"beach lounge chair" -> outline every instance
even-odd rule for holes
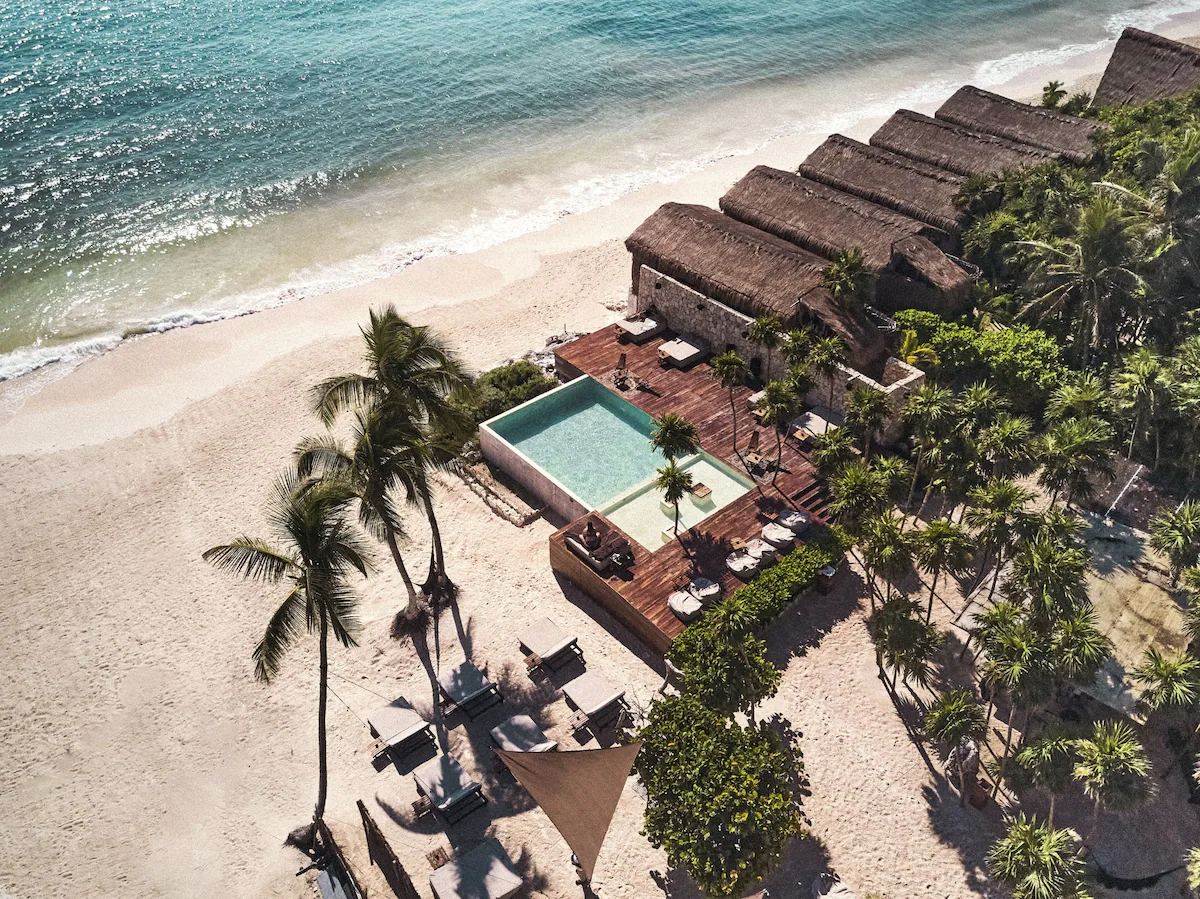
[[[486,805],[487,800],[482,791],[482,785],[471,779],[458,760],[446,753],[414,769],[413,776],[419,792],[428,799],[431,807],[449,824],[455,823],[473,811]]]
[[[726,557],[726,568],[737,577],[746,581],[751,580],[758,572],[760,565],[759,561],[743,551],[736,551]]]
[[[779,524],[772,522],[764,526],[761,533],[762,539],[776,549],[778,553],[785,554],[791,551],[795,545],[795,536],[793,532]]]
[[[649,317],[639,317],[637,318],[625,319],[617,322],[615,328],[618,341],[625,341],[638,345],[645,343],[665,330],[665,322]]]
[[[765,467],[765,461],[759,450],[760,431],[754,430],[751,434],[747,447],[744,453],[744,460],[748,468],[752,471],[757,471]]]
[[[488,838],[474,848],[430,874],[430,885],[436,899],[508,899],[518,893],[523,887],[523,881],[505,850],[495,838]]]
[[[493,741],[500,749],[516,752],[542,752],[556,750],[558,743],[549,738],[529,715],[520,714],[508,719],[501,724],[491,729],[490,734]]]
[[[812,440],[833,432],[844,425],[844,416],[823,406],[818,406],[802,414],[792,421],[789,430],[792,434],[801,444],[806,445]]]
[[[577,710],[571,726],[576,730],[591,726],[600,726],[620,716],[624,709],[624,690],[616,690],[599,674],[589,671],[564,685],[563,691],[568,701]]]
[[[569,634],[547,617],[541,617],[530,623],[521,635],[520,644],[528,654],[524,660],[529,669],[540,668],[555,670],[575,659],[583,663],[583,656],[576,637]]]
[[[438,679],[441,691],[451,704],[442,709],[447,715],[460,708],[472,719],[485,710],[503,701],[503,697],[498,688],[471,661],[465,661],[453,669],[442,674]]]
[[[687,591],[700,600],[704,607],[710,607],[720,599],[722,591],[720,583],[704,577],[697,577],[688,583]]]
[[[424,745],[432,744],[435,738],[430,724],[402,696],[389,704],[371,712],[367,719],[370,732],[377,739],[372,746],[372,753],[375,758],[390,750],[399,756],[405,755]]]
[[[766,517],[775,523],[791,531],[797,537],[807,531],[811,523],[811,514],[804,510],[786,509],[778,513],[768,513]]]
[[[777,557],[777,550],[761,538],[755,538],[746,543],[743,551],[754,559],[758,560],[760,567],[766,567],[774,563]]]
[[[685,623],[689,623],[700,617],[704,610],[704,605],[700,599],[688,591],[675,591],[668,597],[668,606],[678,619]]]
[[[663,343],[659,348],[658,352],[660,364],[665,367],[674,367],[685,370],[696,364],[706,355],[699,341],[695,338],[685,334],[681,334],[674,339]]]

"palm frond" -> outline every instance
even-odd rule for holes
[[[273,614],[262,639],[253,651],[256,678],[261,681],[269,681],[278,671],[283,657],[292,644],[303,632],[307,623],[307,605],[300,585],[296,585]]]
[[[203,553],[202,558],[221,570],[241,575],[250,579],[268,583],[276,583],[290,572],[297,569],[297,561],[272,547],[260,538],[240,537],[231,543],[213,547]]]

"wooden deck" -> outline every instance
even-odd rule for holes
[[[556,532],[550,539],[550,563],[632,630],[652,649],[663,654],[683,628],[666,603],[677,582],[701,575],[721,583],[726,596],[741,584],[723,566],[734,537],[748,539],[758,536],[767,520],[764,513],[786,507],[782,493],[821,522],[827,501],[825,488],[805,454],[795,444],[784,440],[781,469],[775,490],[768,476],[759,478],[759,487],[721,509],[685,533],[682,546],[678,540],[651,551],[630,538],[635,562],[624,576],[603,577],[585,566],[564,543],[566,533],[582,530],[586,517]],[[733,448],[733,426],[728,393],[711,375],[707,362],[684,371],[659,367],[657,348],[671,333],[640,346],[618,342],[613,325],[558,348],[555,355],[561,374],[587,374],[654,417],[674,411],[695,424],[702,449],[742,470]],[[752,390],[740,387],[733,392],[737,408],[738,442],[743,451],[756,431],[762,454],[774,458],[775,431],[759,426],[745,407]],[[612,387],[612,374],[622,353],[626,354],[626,369],[644,380],[652,390],[618,390]],[[616,527],[599,516],[611,529]]]

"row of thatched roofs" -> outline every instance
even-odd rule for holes
[[[775,314],[789,324],[816,319],[848,342],[858,367],[873,368],[885,350],[882,336],[864,312],[837,307],[822,286],[823,272],[837,252],[858,247],[875,273],[915,281],[946,296],[963,294],[969,274],[950,257],[960,249],[963,214],[953,200],[971,174],[992,174],[1058,159],[1085,163],[1091,156],[1098,122],[1026,104],[965,85],[930,117],[904,109],[897,112],[864,144],[835,133],[811,154],[795,173],[759,165],[720,199],[720,210],[669,202],[652,215],[625,241],[634,261],[634,291],[643,264],[749,316]],[[1096,105],[1138,104],[1200,88],[1200,50],[1130,27],[1119,40],[1093,100]]]

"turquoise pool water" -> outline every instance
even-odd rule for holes
[[[487,423],[493,431],[571,492],[589,508],[594,509],[655,475],[656,469],[664,464],[663,457],[650,447],[652,420],[650,416],[590,378],[585,378],[535,400]]]

